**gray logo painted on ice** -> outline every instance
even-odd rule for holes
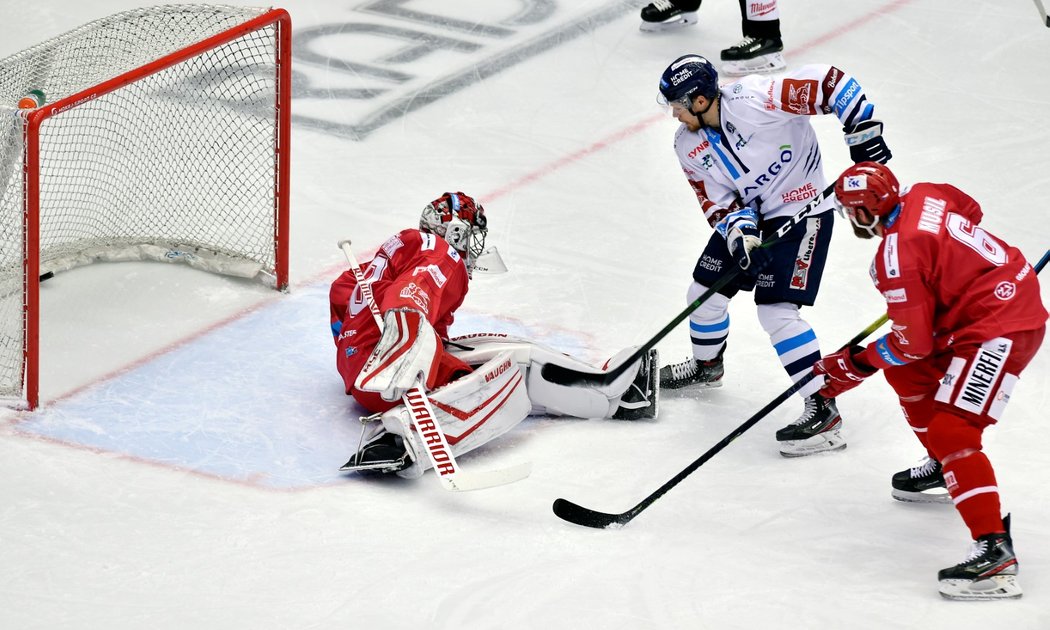
[[[360,141],[381,127],[490,76],[569,41],[636,9],[636,2],[621,0],[606,2],[585,13],[553,0],[518,0],[518,12],[501,16],[490,15],[497,11],[506,11],[513,3],[490,3],[470,7],[463,3],[439,3],[408,0],[374,0],[353,9],[351,20],[295,29],[293,40],[293,124]],[[414,9],[413,4],[426,6],[426,11]],[[472,19],[476,13],[488,21]]]

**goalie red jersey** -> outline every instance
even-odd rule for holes
[[[409,309],[423,313],[441,339],[446,339],[456,310],[462,303],[468,290],[468,274],[467,267],[460,253],[441,237],[415,229],[406,229],[385,242],[375,256],[364,268],[365,279],[369,282],[380,312],[385,313],[393,309]],[[385,411],[399,403],[382,400],[377,393],[360,391],[354,387],[355,381],[381,337],[380,331],[352,272],[348,270],[340,275],[333,283],[330,290],[330,307],[332,332],[337,348],[337,368],[343,379],[347,392],[371,412]],[[427,387],[445,384],[457,375],[471,372],[471,367],[439,348],[436,368]]]
[[[981,342],[1013,332],[1039,329],[1049,317],[1041,299],[1039,284],[1032,267],[1019,250],[981,228],[982,211],[976,200],[949,184],[920,183],[915,185],[900,197],[900,207],[886,218],[883,238],[872,266],[873,281],[886,300],[889,318],[893,321],[893,331],[870,346],[864,356],[872,366],[883,368],[904,364],[955,344]]]

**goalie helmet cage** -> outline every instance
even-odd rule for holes
[[[40,275],[97,261],[154,260],[185,263],[212,272],[260,279],[283,291],[288,284],[288,220],[291,72],[291,22],[285,10],[211,5],[167,5],[127,11],[97,20],[0,61],[0,300],[0,399],[9,406],[33,409],[39,404],[39,363]],[[36,109],[17,110],[14,105],[32,90],[42,90],[47,102]]]

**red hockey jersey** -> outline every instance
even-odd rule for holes
[[[375,256],[363,269],[364,277],[369,281],[381,314],[391,308],[410,308],[423,312],[441,338],[446,339],[456,311],[461,305],[468,290],[468,276],[465,263],[459,253],[440,237],[414,229],[406,229],[385,242]],[[347,392],[362,400],[353,389],[355,379],[380,338],[380,332],[351,270],[340,274],[330,288],[330,309],[331,329],[337,349],[337,368],[344,380]]]
[[[987,341],[1011,332],[1038,329],[1047,320],[1048,314],[1042,302],[1039,283],[1031,265],[1019,250],[978,226],[983,216],[978,202],[949,184],[919,183],[902,194],[900,206],[890,217],[871,269],[872,278],[885,299],[893,331],[867,346],[862,359],[881,369],[910,362],[955,344]]]

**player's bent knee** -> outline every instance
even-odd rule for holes
[[[768,335],[772,336],[786,327],[801,321],[800,309],[797,305],[785,302],[770,304],[761,304],[757,306],[756,312],[761,325]]]
[[[927,440],[928,446],[934,456],[943,464],[945,459],[956,455],[961,452],[982,450],[982,430],[969,422],[963,417],[944,411],[937,411],[930,422],[927,431]]]
[[[725,317],[731,299],[719,293],[715,293],[706,300],[696,309],[691,313],[690,318],[696,320],[720,320]],[[687,303],[691,303],[697,300],[709,288],[694,281],[690,285],[687,291]]]

